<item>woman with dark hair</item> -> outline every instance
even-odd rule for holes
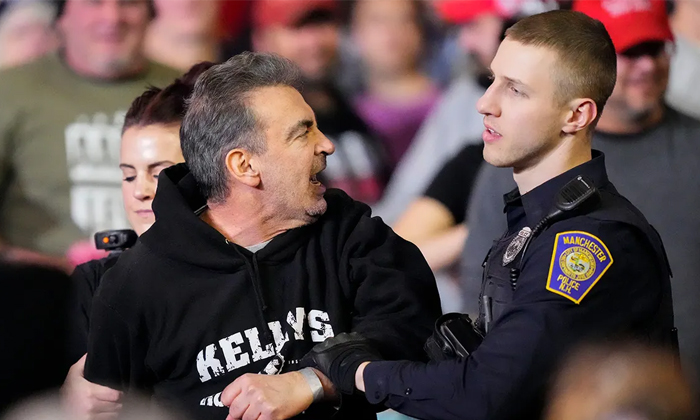
[[[133,101],[125,117],[120,154],[120,167],[123,173],[122,192],[127,219],[138,236],[145,232],[156,221],[151,207],[156,191],[158,175],[164,168],[184,161],[180,146],[179,129],[186,110],[186,100],[192,92],[196,79],[214,63],[204,62],[194,66],[182,77],[163,89],[152,87]],[[72,277],[75,310],[71,328],[73,332],[70,345],[71,362],[77,361],[71,368],[62,389],[63,396],[69,408],[82,418],[91,418],[96,415],[112,413],[119,409],[120,392],[90,383],[83,378],[91,303],[103,274],[116,262],[118,255],[114,254],[100,260],[94,260],[76,267]]]

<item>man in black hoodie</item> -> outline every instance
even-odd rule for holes
[[[299,93],[299,72],[291,62],[273,55],[244,53],[208,70],[198,80],[181,129],[181,143],[186,163],[162,171],[153,207],[157,221],[105,276],[93,302],[85,377],[92,382],[122,390],[148,391],[162,402],[180,407],[196,419],[223,419],[227,411],[221,397],[224,388],[246,373],[282,374],[266,377],[266,392],[281,391],[276,398],[263,398],[276,404],[258,404],[259,386],[246,386],[229,413],[236,418],[287,418],[303,412],[304,418],[374,418],[374,411],[363,399],[335,398],[333,387],[320,372],[299,366],[301,358],[317,343],[342,332],[358,332],[369,338],[385,358],[423,360],[422,346],[441,310],[433,275],[416,247],[395,235],[380,219],[371,217],[369,208],[337,190],[328,190],[317,180],[335,146],[317,129],[314,114]]]

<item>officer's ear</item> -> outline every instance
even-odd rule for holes
[[[576,98],[568,103],[567,107],[568,111],[567,111],[562,131],[566,134],[572,135],[584,130],[594,122],[598,114],[597,107],[594,101],[589,98]]]
[[[228,152],[225,159],[225,164],[228,174],[237,181],[254,188],[259,186],[261,181],[259,169],[257,167],[257,162],[249,151],[238,149],[233,149]]]

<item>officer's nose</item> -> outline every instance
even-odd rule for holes
[[[498,103],[496,90],[495,83],[492,83],[491,85],[477,102],[476,106],[477,110],[480,114],[485,115],[500,116],[500,107]]]

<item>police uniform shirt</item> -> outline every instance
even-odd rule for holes
[[[409,362],[373,362],[363,371],[367,399],[373,403],[382,403],[404,414],[423,419],[519,419],[540,418],[547,382],[561,359],[573,345],[585,339],[630,336],[667,344],[673,323],[670,293],[669,271],[660,239],[636,208],[618,193],[607,177],[603,154],[594,150],[593,159],[548,181],[522,196],[515,192],[505,195],[508,232],[495,242],[486,260],[482,292],[492,299],[492,322],[482,344],[469,358],[428,364]],[[594,209],[557,221],[531,240],[524,257],[515,289],[511,283],[512,268],[517,268],[521,257],[517,238],[525,227],[534,228],[552,209],[556,195],[563,186],[580,174],[590,179],[600,192],[600,202]],[[479,324],[483,326],[485,308],[481,307]],[[511,244],[508,258],[503,258]]]

